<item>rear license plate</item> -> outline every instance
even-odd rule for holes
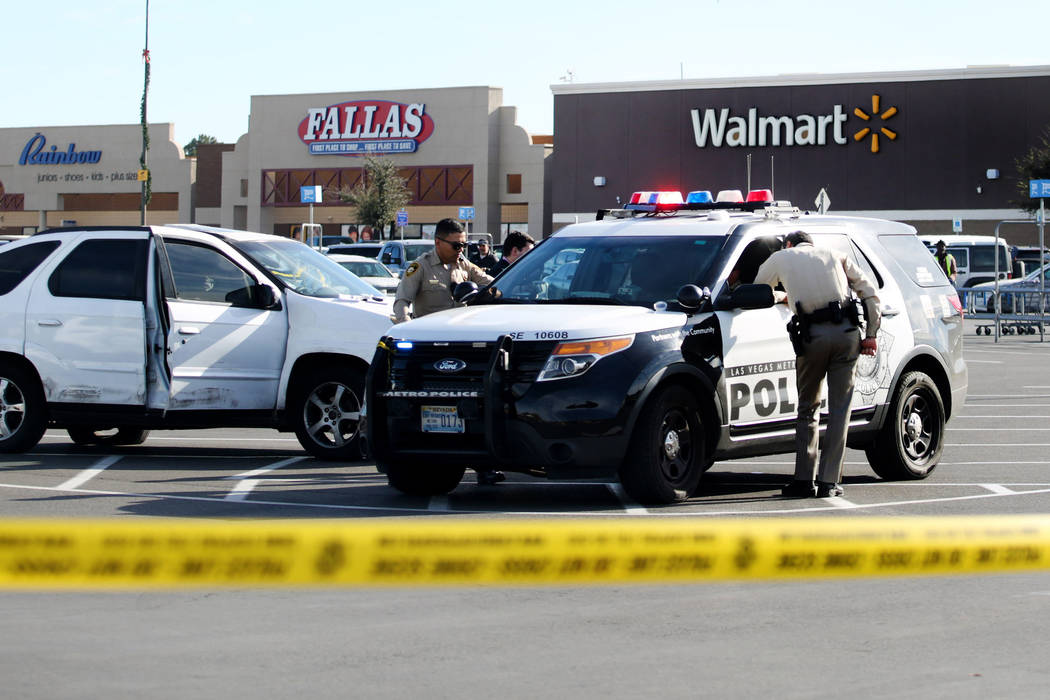
[[[433,433],[465,433],[465,422],[458,417],[457,407],[453,406],[441,406],[423,405],[421,409],[422,431]]]

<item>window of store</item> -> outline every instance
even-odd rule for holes
[[[507,194],[520,194],[522,191],[522,174],[507,174]]]

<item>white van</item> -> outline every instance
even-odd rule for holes
[[[278,236],[193,226],[65,228],[46,232],[0,247],[0,452],[22,452],[35,446],[48,426],[65,429],[76,443],[139,444],[150,429],[241,427],[268,427],[295,432],[304,449],[318,458],[343,459],[360,457],[361,406],[366,372],[377,340],[391,326],[389,298],[305,244]]]
[[[957,277],[955,283],[956,288],[966,288],[980,283],[994,281],[996,274],[996,263],[993,251],[996,245],[996,236],[970,236],[952,235],[934,236],[926,235],[919,237],[933,254],[937,242],[943,240],[946,244],[948,253],[954,256],[958,269]],[[1012,277],[1012,263],[1009,245],[1001,236],[998,240],[999,252],[998,274],[1001,281]]]

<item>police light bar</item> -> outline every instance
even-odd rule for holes
[[[710,190],[700,190],[690,191],[684,200],[680,191],[636,191],[631,194],[629,201],[622,210],[599,210],[598,220],[602,220],[607,213],[621,218],[632,216],[637,212],[653,214],[663,214],[686,210],[736,210],[753,212],[773,206],[790,206],[789,202],[774,202],[771,189],[752,190],[748,193],[747,200],[739,189],[718,191],[717,197],[712,198]]]
[[[773,198],[772,191],[769,189],[758,189],[749,191],[745,200],[747,202],[760,202],[773,203]]]

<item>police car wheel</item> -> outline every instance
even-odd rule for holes
[[[130,427],[121,427],[109,430],[94,428],[74,427],[66,430],[70,438],[76,445],[109,445],[113,446],[126,445],[141,445],[149,435],[150,430]]]
[[[412,462],[398,460],[384,461],[377,465],[380,472],[386,473],[390,486],[408,495],[425,496],[444,495],[456,488],[462,479],[466,468],[462,466],[435,465],[427,463],[423,457],[421,460]]]
[[[634,429],[627,455],[619,470],[620,480],[626,492],[637,501],[644,504],[665,504],[683,500],[689,497],[698,485],[706,464],[704,453],[704,437],[697,404],[691,393],[681,386],[669,386],[657,391],[646,404]]]
[[[331,366],[318,369],[299,382],[291,406],[291,413],[297,438],[305,450],[314,457],[325,460],[360,460],[361,406],[364,389],[364,375],[355,368]]]
[[[47,420],[46,400],[41,386],[36,377],[21,367],[6,363],[0,363],[0,453],[16,453],[30,449],[38,443],[46,428]]]
[[[905,374],[896,388],[888,417],[879,436],[866,452],[869,463],[877,475],[887,480],[914,480],[926,478],[935,468],[942,452],[945,422],[945,411],[939,390],[931,378],[923,372],[916,371]]]

